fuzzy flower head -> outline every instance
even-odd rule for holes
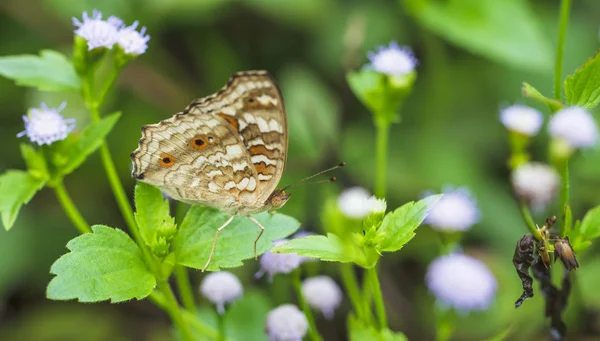
[[[514,190],[518,197],[527,201],[537,210],[543,209],[549,203],[553,200],[560,182],[559,174],[550,166],[536,162],[531,162],[520,166],[512,173],[511,180]]]
[[[75,128],[75,119],[65,119],[59,114],[66,107],[66,102],[64,102],[57,108],[49,108],[43,101],[40,108],[34,108],[30,109],[29,114],[23,116],[25,126],[25,130],[16,135],[18,137],[27,136],[31,141],[39,145],[49,145],[57,141],[65,139],[69,133]]]
[[[260,278],[266,273],[270,282],[277,273],[287,274],[291,272],[301,265],[305,261],[305,257],[300,256],[294,253],[273,253],[269,251],[260,256],[260,270],[255,275],[256,278]],[[289,239],[283,239],[274,242],[275,246],[278,246],[287,242]]]
[[[321,311],[327,320],[333,318],[335,309],[340,305],[342,298],[342,292],[341,290],[334,280],[327,276],[316,276],[304,280],[302,284],[302,293],[309,305],[313,308]]]
[[[375,197],[370,195],[368,191],[361,187],[352,187],[342,192],[338,199],[338,206],[341,212],[347,217],[355,219],[362,219],[372,213],[384,213],[386,210],[386,203],[384,199],[378,199]]]
[[[500,114],[500,120],[502,123],[508,130],[517,132],[527,136],[532,136],[538,133],[543,123],[543,117],[541,113],[535,109],[524,105],[514,105],[502,110]]]
[[[267,316],[266,325],[266,331],[268,335],[269,341],[302,341],[308,330],[308,322],[305,316],[295,305],[289,304],[284,304],[270,311]]]
[[[451,231],[465,231],[480,220],[480,215],[475,200],[466,188],[460,188],[456,189],[449,189],[444,191],[444,195],[431,208],[424,222],[430,225],[436,230]]]
[[[452,307],[458,311],[467,312],[474,310],[486,310],[493,302],[497,288],[497,282],[494,276],[482,262],[472,257],[462,254],[450,254],[438,258],[431,263],[427,271],[426,278],[427,286],[432,293],[442,304]]]
[[[380,46],[376,52],[369,52],[368,57],[370,62],[369,66],[376,71],[391,76],[401,76],[413,72],[418,62],[410,48],[406,47],[400,47],[394,40],[387,46]]]
[[[150,38],[150,36],[146,34],[146,27],[142,27],[139,33],[136,29],[140,22],[136,21],[130,26],[126,27],[119,30],[116,38],[116,43],[123,49],[126,54],[136,56],[144,53],[148,46],[147,44]]]
[[[583,148],[592,146],[598,141],[598,131],[596,123],[590,113],[583,108],[575,107],[571,107],[560,110],[552,117],[549,123],[549,131],[552,137],[563,141],[574,148]]]
[[[92,17],[88,16],[87,12],[83,12],[82,21],[80,21],[76,18],[72,18],[73,25],[76,27],[74,33],[87,41],[88,50],[92,50],[96,48],[106,48],[111,49],[116,41],[119,30],[123,24],[122,20],[116,17],[112,16],[106,20],[102,20],[102,13],[94,9]]]
[[[223,314],[225,310],[225,304],[230,303],[241,297],[243,294],[243,288],[238,278],[232,273],[224,271],[211,273],[205,276],[200,286],[200,291],[205,298],[216,305],[219,314]]]

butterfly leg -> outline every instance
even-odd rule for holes
[[[218,236],[220,231],[224,229],[227,225],[229,225],[234,218],[236,216],[231,216],[222,226],[217,229],[215,234],[214,239],[210,253],[207,261],[205,265],[201,271],[204,272],[208,266],[212,259],[215,249]]]
[[[265,229],[254,217],[250,216],[247,217],[258,226],[261,228],[261,231],[258,236],[254,242],[254,252],[255,260],[258,259],[257,254],[257,243],[260,238],[264,232],[265,230]]]

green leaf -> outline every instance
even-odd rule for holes
[[[122,113],[117,112],[107,116],[101,120],[86,127],[80,134],[72,133],[64,140],[57,143],[56,148],[52,150],[52,160],[57,170],[57,177],[63,177],[72,172],[84,162],[87,156],[95,151],[102,144],[103,140],[113,128]]]
[[[188,212],[181,225],[178,232],[173,241],[172,246],[177,256],[178,264],[202,270],[210,253],[216,230],[230,217],[218,210],[201,206],[193,206]],[[260,233],[260,228],[246,217],[238,216],[226,227],[219,234],[213,258],[208,268],[211,271],[216,271],[222,268],[229,268],[241,266],[243,260],[254,258],[254,241]],[[293,218],[280,214],[272,214],[265,212],[254,216],[266,229],[257,244],[257,253],[262,254],[273,247],[272,241],[282,239],[294,233],[299,227],[300,223]]]
[[[529,98],[547,106],[552,112],[555,112],[562,109],[564,106],[562,102],[547,97],[545,96],[535,88],[531,85],[523,81],[522,88],[522,95],[527,98]]]
[[[135,199],[136,209],[135,218],[145,243],[159,256],[165,256],[168,251],[168,245],[166,240],[161,240],[161,238],[169,238],[168,243],[177,229],[173,217],[170,216],[169,201],[164,198],[160,189],[144,183],[138,182],[135,189]]]
[[[598,53],[586,62],[582,67],[575,71],[575,73],[567,77],[564,84],[566,99],[566,104],[570,106],[577,106],[589,109],[596,107],[600,101],[600,53]]]
[[[44,182],[48,180],[50,176],[46,160],[43,154],[40,150],[36,150],[32,145],[28,144],[21,144],[20,147],[22,156],[25,161],[27,165],[28,170],[31,176]]]
[[[319,235],[312,235],[302,238],[295,238],[285,243],[274,248],[271,252],[278,253],[296,253],[301,256],[317,258],[323,261],[346,262],[354,262],[362,266],[366,263],[364,255],[349,243],[345,243],[337,236],[329,232],[327,236]]]
[[[348,333],[350,341],[408,341],[408,338],[404,334],[399,332],[397,333],[392,331],[388,329],[378,330],[377,328],[365,324],[352,315],[349,315],[348,320]]]
[[[21,206],[29,202],[36,192],[40,190],[45,184],[45,180],[37,178],[27,172],[19,170],[8,170],[0,176],[0,213],[5,230],[8,230],[12,227],[18,215]]]
[[[113,303],[125,301],[135,298],[139,300],[149,296],[156,284],[155,276],[148,270],[143,260],[141,252],[133,240],[124,232],[120,230],[101,225],[92,226],[93,233],[87,233],[74,238],[66,245],[70,252],[61,257],[52,265],[50,272],[56,275],[49,284],[47,290],[47,298],[57,300],[77,299],[81,302],[95,302],[109,300]]]
[[[471,52],[480,54],[494,60],[526,70],[548,71],[552,66],[553,54],[548,36],[539,18],[532,10],[527,2],[520,0],[469,0],[424,1],[416,0],[403,0],[409,10],[422,25],[453,43]],[[511,19],[507,26],[507,18]]]
[[[600,206],[596,206],[596,207],[589,210],[585,215],[579,228],[579,233],[583,238],[585,240],[591,240],[596,238],[600,236]]]
[[[42,91],[67,92],[78,92],[81,88],[81,83],[79,78],[76,73],[72,64],[64,55],[56,51],[50,50],[42,50],[40,56],[32,55],[20,55],[0,57],[0,75],[15,81],[17,85],[23,86],[34,87]]]
[[[378,235],[383,235],[384,237],[377,247],[380,251],[389,252],[393,252],[399,250],[415,236],[415,230],[422,222],[426,217],[429,210],[443,195],[433,195],[416,202],[410,202],[391,212],[386,215],[378,231]]]

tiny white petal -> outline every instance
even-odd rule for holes
[[[138,55],[143,54],[146,50],[148,46],[147,44],[150,38],[150,36],[146,34],[146,28],[144,27],[138,32],[136,29],[140,22],[136,21],[130,26],[120,29],[117,35],[117,43],[124,50],[126,54],[134,55]]]
[[[116,41],[117,37],[117,33],[123,22],[119,18],[112,16],[106,21],[102,20],[102,14],[98,11],[94,10],[93,14],[91,18],[87,15],[87,12],[83,12],[82,21],[81,21],[73,17],[73,23],[76,28],[74,32],[77,35],[82,37],[87,40],[88,50],[92,50],[96,48],[104,47],[110,49]]]
[[[521,133],[528,136],[532,136],[538,133],[543,123],[543,116],[537,109],[522,105],[514,105],[502,110],[500,114],[500,120],[505,127],[509,130]]]
[[[466,188],[460,188],[455,190],[451,189],[445,190],[443,197],[433,204],[424,222],[432,226],[432,228],[439,230],[460,231],[464,231],[470,229],[472,225],[478,222],[480,218],[478,210],[474,199]]]
[[[532,162],[519,166],[512,174],[511,179],[514,190],[519,197],[531,203],[536,210],[542,209],[553,200],[560,182],[559,174],[551,166],[536,162]]]
[[[335,309],[339,306],[342,300],[342,292],[341,290],[334,280],[327,276],[317,276],[315,277],[305,279],[302,284],[302,293],[308,304],[315,309],[320,310],[327,319],[333,319]]]
[[[369,209],[369,213],[385,213],[387,206],[385,199],[379,199],[374,196],[371,196],[367,201],[366,205]]]
[[[283,253],[279,254],[268,251],[261,256],[260,261],[260,270],[255,275],[256,278],[260,278],[263,274],[267,274],[269,280],[272,280],[274,276],[279,273],[286,274],[291,272],[298,267],[305,261],[305,257],[300,256],[295,253]],[[278,246],[288,241],[287,239],[283,239],[274,242],[275,246]]]
[[[450,254],[438,258],[431,263],[427,271],[426,278],[427,286],[432,293],[441,303],[454,308],[459,311],[467,312],[474,310],[486,310],[493,302],[497,288],[497,282],[494,276],[486,266],[480,261],[472,257],[462,254]]]
[[[269,341],[301,341],[308,331],[308,322],[305,315],[293,304],[284,304],[270,311],[267,316],[266,325],[266,330],[268,335]]]
[[[200,286],[200,290],[203,296],[211,302],[215,304],[219,313],[224,314],[224,305],[234,301],[243,295],[243,288],[238,278],[233,273],[223,271],[208,274],[203,280]]]
[[[598,141],[598,131],[596,123],[590,113],[583,108],[575,107],[571,107],[560,110],[552,117],[549,124],[549,131],[552,137],[562,140],[573,147],[578,148],[591,147]]]
[[[399,76],[411,73],[415,68],[418,62],[410,48],[406,47],[400,47],[396,42],[392,41],[388,46],[380,46],[376,52],[369,52],[368,55],[370,62],[369,66],[378,72],[393,76]]]
[[[65,101],[57,108],[48,108],[45,103],[41,103],[40,108],[34,108],[30,109],[29,114],[23,116],[25,126],[25,130],[17,135],[17,137],[27,136],[31,141],[39,145],[49,145],[57,141],[65,139],[69,133],[75,128],[75,119],[64,119],[60,114],[66,105]]]

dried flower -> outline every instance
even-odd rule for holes
[[[442,198],[433,204],[424,222],[430,225],[436,230],[453,231],[464,231],[470,229],[472,225],[478,222],[480,218],[478,210],[474,199],[466,188],[461,188],[455,189],[449,188],[444,190]]]
[[[426,280],[429,289],[440,302],[444,304],[452,307],[459,311],[467,312],[473,310],[485,310],[492,304],[497,287],[497,283],[495,277],[481,261],[463,254],[450,254],[438,258],[431,263],[426,274]]]
[[[502,110],[500,114],[500,120],[505,127],[509,130],[517,132],[527,136],[532,136],[538,133],[543,123],[543,117],[541,113],[535,109],[524,105],[514,105]]]
[[[41,146],[45,144],[49,145],[57,141],[65,139],[69,133],[75,128],[74,119],[65,119],[59,114],[66,107],[66,102],[64,102],[57,108],[49,108],[43,101],[40,108],[32,108],[28,115],[24,115],[23,118],[25,126],[25,130],[16,135],[18,137],[27,136],[31,141]]]
[[[514,190],[518,197],[532,204],[535,209],[542,209],[554,199],[560,180],[559,174],[550,166],[536,162],[532,162],[519,166],[512,174],[511,179]]]
[[[241,297],[243,294],[243,288],[238,278],[232,273],[224,271],[211,273],[205,276],[200,286],[200,290],[203,296],[216,305],[217,310],[219,314],[223,314],[225,310],[225,304],[230,303]]]
[[[321,311],[327,320],[333,318],[335,309],[340,305],[342,298],[342,292],[341,290],[334,280],[327,276],[317,276],[315,277],[305,279],[302,284],[302,293],[309,305],[313,308]]]
[[[270,341],[301,341],[308,331],[308,322],[305,316],[295,305],[289,304],[284,304],[270,311],[267,316],[266,326],[266,330]]]
[[[575,253],[571,245],[568,237],[563,238],[565,239],[560,239],[556,240],[554,245],[555,257],[555,261],[557,257],[562,261],[564,265],[567,270],[573,270],[580,267],[579,266]]]
[[[413,72],[418,62],[410,48],[406,47],[400,47],[394,40],[387,46],[380,46],[376,52],[369,52],[368,57],[370,61],[370,66],[376,71],[391,76],[401,76]]]
[[[549,124],[549,133],[555,138],[563,141],[574,148],[583,148],[592,146],[598,141],[598,131],[596,123],[590,113],[583,108],[575,107],[571,107],[560,110],[552,117]]]

